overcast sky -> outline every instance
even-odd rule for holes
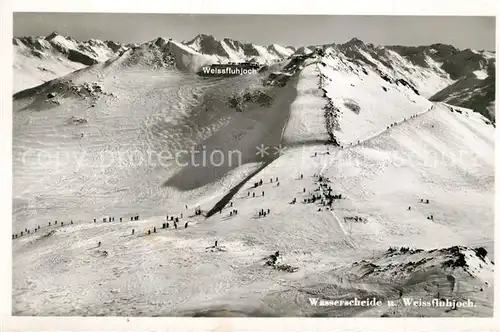
[[[156,14],[34,13],[14,13],[14,36],[44,36],[56,31],[79,40],[87,40],[92,38],[127,43],[138,43],[148,41],[160,36],[177,40],[188,40],[201,33],[210,34],[219,39],[226,37],[262,45],[276,44],[297,46],[333,43],[342,43],[356,37],[367,43],[378,45],[426,45],[434,43],[450,44],[461,49],[465,48],[495,50],[495,17],[433,16],[323,16],[259,15],[186,15]]]

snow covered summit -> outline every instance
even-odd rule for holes
[[[294,51],[291,47],[285,47],[275,44],[266,47],[246,42],[243,42],[226,38],[219,40],[210,35],[200,34],[191,40],[183,43],[187,46],[201,53],[209,55],[214,55],[221,59],[221,61],[236,62],[241,62],[253,59],[261,63],[267,63],[288,58]]]

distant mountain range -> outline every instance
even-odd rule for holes
[[[343,44],[331,44],[304,46],[297,48],[275,44],[263,46],[226,38],[219,40],[209,35],[201,34],[188,41],[179,42],[171,39],[160,38],[141,44],[122,44],[111,41],[92,40],[80,41],[55,33],[45,37],[28,37],[14,38],[14,92],[30,88],[77,70],[102,62],[118,63],[129,66],[175,67],[181,70],[196,71],[204,64],[236,62],[254,60],[266,65],[286,60],[294,56],[308,54],[319,48],[331,53],[341,53],[354,61],[371,66],[382,76],[398,77],[410,83],[419,93],[433,101],[443,101],[453,105],[474,109],[494,122],[495,80],[495,53],[491,51],[460,50],[450,45],[434,44],[427,46],[377,46],[366,44],[355,38]]]

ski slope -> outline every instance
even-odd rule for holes
[[[360,280],[352,263],[368,259],[385,264],[406,262],[382,258],[390,245],[429,249],[456,246],[484,246],[493,258],[494,128],[475,113],[451,111],[446,104],[432,104],[406,87],[391,83],[384,92],[380,76],[336,62],[334,58],[311,58],[284,86],[267,89],[273,101],[269,109],[252,104],[239,113],[227,106],[226,99],[235,93],[259,87],[264,75],[207,79],[170,69],[147,69],[149,62],[129,62],[132,52],[103,64],[98,64],[22,94],[14,102],[14,205],[13,228],[16,232],[41,225],[39,232],[13,240],[13,293],[13,315],[113,315],[117,316],[228,315],[314,315],[306,298],[332,290],[342,297],[377,295],[390,299],[398,296],[388,274],[371,280]],[[242,150],[244,163],[240,166],[223,168],[155,164],[116,159],[120,153],[174,153],[194,145],[225,151]],[[486,280],[484,295],[475,295],[482,305],[466,313],[476,316],[492,315],[492,280],[482,274],[483,265],[472,276],[449,270],[473,289]],[[335,134],[341,146],[330,145],[322,108],[330,100],[341,109]],[[335,201],[330,211],[319,202],[305,204],[304,200],[324,193],[323,182],[344,198]],[[288,273],[265,266],[263,258],[279,250],[282,262],[298,268],[296,273]],[[235,186],[232,204],[208,218],[193,213],[196,206],[208,212]],[[425,279],[403,287],[412,294],[432,296],[426,285],[432,279]],[[78,97],[71,87],[94,81],[100,87],[87,97]],[[383,311],[331,311],[326,316],[358,315],[379,316]],[[167,215],[179,218],[178,229],[161,229]],[[266,158],[258,158],[255,147],[260,143],[270,147]],[[359,113],[341,108],[347,98],[361,107]],[[67,125],[72,116],[87,119],[87,124]],[[58,104],[46,100],[47,93],[55,92]],[[55,158],[60,155],[73,157],[68,163]],[[102,223],[102,217],[116,217],[114,222]],[[445,312],[443,308],[431,315],[453,315]],[[416,276],[402,274],[403,283]],[[270,210],[267,216],[259,217],[259,210]],[[363,222],[353,222],[353,217],[361,217]],[[281,142],[284,150],[273,150]],[[140,214],[138,222],[129,218]],[[429,205],[419,199],[429,199]]]
[[[324,111],[323,107],[330,101],[335,107],[338,113],[337,124],[333,131],[338,143],[342,145],[350,145],[385,131],[390,124],[398,123],[429,110],[432,105],[426,98],[416,94],[413,90],[404,85],[386,81],[370,67],[351,62],[341,54],[335,54],[318,60],[307,63],[301,73],[298,88],[298,97],[292,105],[291,114],[283,139],[290,144],[308,144],[328,141]]]
[[[261,162],[255,154],[255,147],[263,143],[272,145],[280,141],[280,131],[274,127],[283,126],[288,114],[286,105],[293,100],[295,91],[292,85],[275,97],[274,105],[280,112],[254,106],[242,113],[229,108],[227,98],[236,93],[258,87],[262,78],[258,75],[227,78],[204,78],[174,70],[147,70],[143,64],[137,69],[129,61],[135,54],[127,53],[113,61],[99,64],[26,92],[14,102],[14,129],[16,133],[13,146],[14,169],[14,220],[18,231],[41,224],[45,225],[57,215],[71,215],[74,220],[92,220],[98,214],[118,213],[126,209],[135,214],[155,214],[155,208],[171,199],[174,206],[180,200],[184,201],[193,194],[181,192],[202,187],[223,178],[227,173],[239,165],[236,158],[232,164],[219,167],[192,167],[188,152],[193,147],[206,153],[218,148],[228,159],[232,150],[241,151],[241,163]],[[102,91],[91,98],[76,97],[72,87],[81,88],[87,82],[97,83]],[[54,99],[59,106],[44,97],[54,91],[58,94]],[[67,122],[74,118],[86,120],[84,124]],[[56,203],[62,198],[69,200],[63,205]],[[177,156],[178,151],[187,152]],[[264,126],[258,123],[265,120]],[[42,107],[45,111],[37,112]]]

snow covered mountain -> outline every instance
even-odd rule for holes
[[[266,50],[206,37],[185,43],[161,38],[114,53],[110,58],[13,95],[13,313],[37,315],[182,315],[349,316],[456,315],[491,316],[493,311],[492,291],[494,203],[494,127],[489,119],[473,110],[427,99],[463,76],[424,52],[424,66],[399,49],[379,48],[354,40],[342,45],[309,46],[290,54],[276,45]],[[470,298],[479,305],[473,309],[390,309],[385,306],[364,311],[347,307],[313,308],[308,299],[324,293],[328,300],[376,297],[382,300],[403,301],[398,293],[401,288],[403,295],[429,299],[437,294],[446,300]],[[203,77],[192,74],[203,64],[240,61],[251,56],[272,60],[259,73],[230,77]],[[413,247],[423,251],[396,250],[389,247]],[[453,279],[461,292],[450,286]]]
[[[112,41],[102,41],[94,39],[87,41],[80,42],[70,37],[65,37],[55,32],[46,37],[25,37],[13,39],[14,51],[14,62],[13,66],[14,70],[14,92],[20,91],[67,74],[75,70],[104,61],[117,52],[124,49],[126,46],[118,44]]]
[[[493,106],[495,99],[494,87],[495,77],[495,53],[487,51],[460,50],[450,45],[438,44],[417,47],[397,46],[380,46],[376,47],[371,44],[366,44],[355,38],[344,44],[336,45],[323,45],[322,48],[326,49],[333,48],[350,58],[354,59],[393,77],[403,79],[415,87],[420,94],[434,101],[443,101],[454,105],[473,109],[490,119],[494,121],[494,110]]]
[[[240,62],[254,60],[264,65],[285,59],[293,53],[294,49],[274,44],[267,47],[237,41],[226,38],[220,42],[212,36],[198,35],[193,40],[183,43],[160,37],[154,40],[138,45],[127,44],[123,45],[110,41],[102,41],[94,39],[81,42],[69,37],[62,36],[54,32],[46,37],[25,37],[13,39],[14,49],[14,92],[33,87],[42,83],[65,75],[71,72],[123,54],[126,50],[130,50],[124,57],[134,58],[126,61],[130,63],[154,65],[162,66],[175,64],[180,69],[191,71],[197,71],[202,65],[217,63]]]
[[[467,56],[468,61],[465,65],[469,69],[461,74],[462,76],[456,80],[453,84],[445,88],[434,95],[430,99],[434,101],[443,101],[453,105],[473,109],[495,122],[495,73],[496,71],[494,54],[490,52],[479,52],[466,50],[460,53],[461,58]],[[458,61],[457,67],[463,66],[463,61]]]
[[[34,86],[92,64],[104,61],[131,48],[137,62],[152,61],[158,65],[175,65],[182,70],[197,71],[203,65],[218,63],[240,62],[254,60],[266,65],[287,59],[292,55],[299,56],[312,53],[315,49],[332,50],[347,57],[397,79],[402,79],[409,83],[422,95],[434,101],[443,101],[454,105],[473,109],[494,122],[495,82],[495,53],[486,51],[459,50],[450,45],[438,44],[417,47],[395,46],[377,46],[366,44],[355,38],[343,44],[334,44],[303,46],[296,50],[292,47],[285,47],[275,44],[268,46],[262,46],[226,38],[219,40],[210,35],[201,34],[189,41],[181,42],[159,38],[141,45],[122,45],[109,41],[93,40],[82,42],[54,33],[46,37],[34,37],[14,38],[14,92]]]
[[[191,40],[183,43],[187,46],[201,53],[209,55],[215,55],[222,63],[229,62],[240,62],[254,59],[260,63],[267,63],[285,59],[289,57],[295,50],[291,47],[285,47],[275,44],[266,47],[249,43],[234,40],[227,38],[219,41],[210,35],[200,34]]]

